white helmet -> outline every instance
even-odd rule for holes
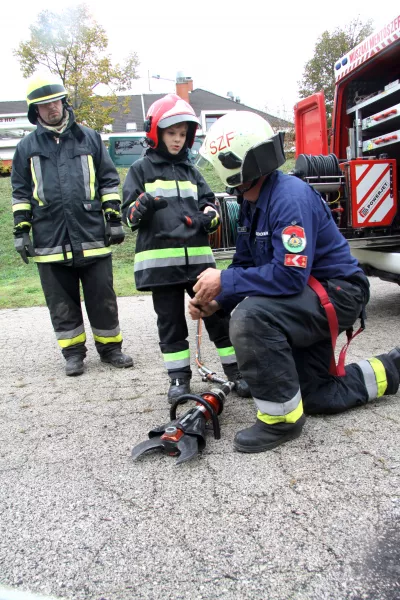
[[[211,164],[224,184],[229,187],[236,187],[244,183],[250,182],[270,173],[284,164],[285,158],[283,146],[284,136],[282,132],[274,134],[273,129],[267,121],[257,114],[249,111],[234,111],[221,117],[211,126],[199,151],[199,157],[195,163],[200,167],[204,164],[204,160]]]

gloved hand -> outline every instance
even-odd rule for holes
[[[154,197],[147,193],[142,193],[128,211],[128,220],[133,228],[137,228],[142,221],[147,221],[151,219],[155,212],[168,206],[168,203],[166,199],[158,196]]]
[[[212,220],[216,218],[217,215],[215,211],[210,211],[205,214],[200,212],[193,217],[185,216],[181,217],[182,223],[178,225],[175,229],[168,231],[161,231],[155,235],[156,238],[165,239],[178,239],[185,241],[193,237],[200,231],[207,231],[207,228],[211,228]]]
[[[105,240],[106,246],[120,244],[124,241],[125,237],[125,232],[124,232],[120,217],[112,214],[110,215],[106,214],[105,236]]]
[[[28,232],[20,232],[15,235],[14,240],[14,245],[16,250],[20,255],[23,261],[27,264],[29,264],[28,256],[31,257],[35,256],[36,254],[33,246]]]
[[[197,231],[202,231],[203,228],[207,233],[218,228],[219,222],[219,216],[216,211],[212,210],[206,213],[202,212],[198,212],[195,216],[188,218],[192,220],[192,227],[196,228]]]

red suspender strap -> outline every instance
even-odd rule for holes
[[[329,298],[327,292],[320,282],[317,279],[310,275],[307,283],[312,290],[316,293],[326,313],[331,336],[332,348],[332,356],[329,371],[331,375],[340,376],[345,376],[345,359],[347,350],[350,343],[365,327],[363,317],[361,317],[361,326],[355,334],[353,334],[353,327],[346,330],[347,341],[340,352],[337,367],[335,361],[335,351],[336,343],[339,332],[338,320],[335,309]]]
[[[330,374],[338,376],[344,375],[344,372],[339,374],[335,361],[335,351],[336,343],[339,332],[338,320],[335,309],[329,298],[327,292],[320,282],[317,279],[310,275],[307,283],[317,295],[326,313],[331,337],[332,349],[332,353],[331,362],[329,370]]]

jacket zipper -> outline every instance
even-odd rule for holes
[[[182,213],[183,211],[183,202],[180,194],[179,183],[176,176],[175,172],[175,168],[173,164],[172,163],[172,168],[176,185],[178,194],[179,202],[182,208]],[[189,262],[188,255],[187,246],[184,242],[185,259],[186,267],[186,277],[189,281]]]

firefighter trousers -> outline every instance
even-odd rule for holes
[[[195,294],[193,290],[194,282],[189,282],[185,284],[179,284],[168,286],[161,286],[152,289],[153,306],[157,316],[157,322],[161,352],[163,356],[165,366],[171,378],[183,378],[187,379],[191,377],[190,356],[188,337],[188,330],[185,312],[185,290],[192,299]],[[204,319],[204,324],[210,339],[216,346],[224,372],[230,379],[237,371],[237,361],[234,349],[229,338],[229,316],[220,316],[220,314],[215,314]]]
[[[87,314],[92,330],[97,350],[103,356],[115,349],[120,349],[122,344],[122,337],[119,326],[117,301],[113,286],[112,261],[111,255],[82,266],[68,266],[64,264],[38,263],[39,273],[43,290],[53,326],[59,345],[65,358],[74,355],[86,356],[86,341],[80,295],[80,282],[82,287]]]
[[[304,412],[311,414],[329,414],[338,413],[365,403],[382,395],[396,393],[399,383],[398,370],[388,355],[383,355],[346,366],[346,374],[342,377],[333,376],[328,372],[333,351],[327,315],[316,293],[307,285],[300,295],[277,297],[248,297],[238,305],[231,316],[230,327],[230,337],[235,348],[240,370],[251,390],[261,420],[271,424],[279,422],[296,422]],[[331,279],[323,284],[336,311],[340,333],[352,327],[358,318],[368,299],[368,287],[346,280]]]

